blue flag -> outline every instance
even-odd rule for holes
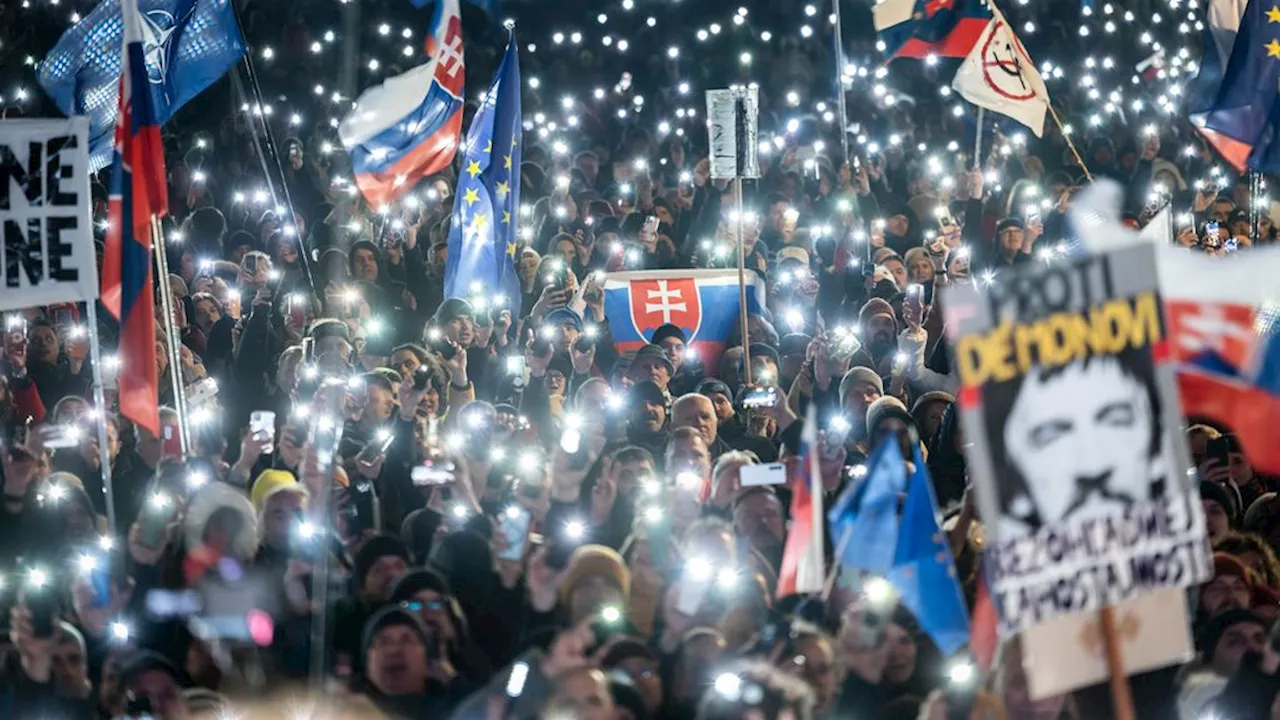
[[[828,514],[832,543],[840,554],[837,560],[842,567],[858,569],[877,575],[887,575],[894,563],[898,528],[898,497],[906,483],[906,468],[896,441],[892,443],[886,440],[878,446],[866,464],[867,473],[860,483],[850,484],[836,501]]]
[[[514,259],[519,247],[517,239],[520,179],[521,133],[521,86],[517,45],[513,35],[509,41],[501,64],[473,120],[464,145],[464,155],[458,182],[448,244],[444,294],[446,298],[474,296],[477,291],[504,296],[499,300],[491,299],[492,305],[511,308],[514,317],[519,317],[521,294]]]
[[[1272,123],[1280,79],[1280,8],[1274,0],[1250,0],[1244,12],[1215,100],[1203,117],[1204,127],[1252,147],[1247,165],[1253,169],[1271,171],[1276,169],[1274,157],[1277,153],[1270,148],[1275,138]]]
[[[916,469],[911,478],[899,529],[892,568],[886,577],[898,592],[902,604],[909,609],[940,650],[946,654],[952,654],[970,640],[969,618],[949,547],[938,523],[936,503],[930,479],[920,452],[917,447],[914,460]]]
[[[147,83],[156,122],[162,125],[182,106],[222,76],[242,55],[246,49],[229,0],[139,0]],[[67,30],[37,69],[38,83],[66,115],[87,115],[90,121],[91,170],[96,171],[111,163],[123,52],[123,24],[120,0],[102,0],[82,21]]]

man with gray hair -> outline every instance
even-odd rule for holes
[[[672,407],[672,428],[690,427],[697,431],[704,441],[713,460],[733,450],[747,450],[753,452],[763,462],[774,462],[778,454],[772,443],[766,439],[748,434],[738,438],[731,444],[718,437],[718,419],[712,400],[703,394],[689,393],[678,398]],[[780,405],[785,409],[785,404],[780,401]]]

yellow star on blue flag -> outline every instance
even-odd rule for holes
[[[1267,173],[1280,172],[1280,0],[1250,0],[1245,7],[1234,42],[1230,47],[1225,68],[1214,71],[1220,74],[1221,81],[1206,99],[1204,92],[1194,92],[1189,105],[1190,112],[1203,120],[1203,127],[1235,141],[1246,148],[1248,153],[1247,166],[1252,170]]]
[[[519,315],[521,290],[514,262],[520,246],[517,223],[511,221],[519,203],[520,134],[522,129],[518,46],[512,33],[500,66],[473,119],[464,145],[463,168],[455,195],[454,220],[450,228],[445,276],[445,298],[468,298],[477,285],[506,298],[508,309]]]

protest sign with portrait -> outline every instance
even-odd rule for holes
[[[988,579],[1005,635],[1059,616],[1099,609],[1159,588],[1186,586],[1203,581],[1211,574],[1202,513],[1179,428],[1181,421],[1151,246],[1143,245],[1016,270],[1006,269],[991,287],[960,286],[947,295],[947,328],[962,389],[957,397],[966,436],[974,442],[967,455],[988,530]]]

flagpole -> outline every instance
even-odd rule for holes
[[[1261,214],[1258,200],[1260,195],[1261,185],[1261,174],[1250,169],[1249,174],[1249,214],[1250,226],[1249,235],[1251,242],[1257,243],[1257,233],[1258,223]]]
[[[96,412],[99,459],[107,511],[108,527],[112,533],[116,531],[116,516],[108,440],[106,429],[107,415],[101,365],[101,352],[96,309],[96,298],[86,301],[88,327],[90,344],[90,358],[93,382],[93,399]]]
[[[1092,175],[1066,129],[1052,103],[1046,98],[1046,106],[1053,120],[1057,126],[1076,161],[1080,166],[1084,173],[1087,180],[1092,183],[1094,179]]]
[[[738,251],[738,268],[741,338],[743,353],[743,378],[746,385],[752,385],[752,378],[749,345],[749,321],[746,294],[745,275],[744,218],[745,211],[743,202],[742,177],[737,177],[734,181],[734,192],[737,211],[736,227]]]
[[[840,541],[834,552],[832,567],[828,572],[824,581],[821,599],[825,602],[830,596],[833,591],[836,580],[841,564],[841,559],[853,534],[851,531],[846,531],[842,536]]]
[[[833,0],[834,34],[834,40],[836,64],[836,100],[838,107],[838,117],[840,124],[840,134],[844,165],[849,165],[850,158],[848,138],[848,126],[845,91],[843,85],[844,60],[842,38],[841,0]]]
[[[1104,607],[1099,612],[1099,617],[1107,660],[1115,720],[1135,720],[1135,713],[1131,693],[1124,668],[1122,651],[1113,607]]]
[[[973,168],[977,169],[982,167],[982,150],[983,126],[985,119],[985,108],[978,105],[977,120],[977,124],[973,162]]]
[[[159,290],[167,340],[166,345],[170,378],[174,397],[174,407],[178,414],[180,439],[184,457],[191,454],[191,439],[188,432],[188,421],[181,374],[181,357],[179,347],[181,339],[173,320],[172,294],[169,287],[169,277],[167,256],[162,228],[158,215],[152,214],[150,219],[153,245],[160,285]]]

